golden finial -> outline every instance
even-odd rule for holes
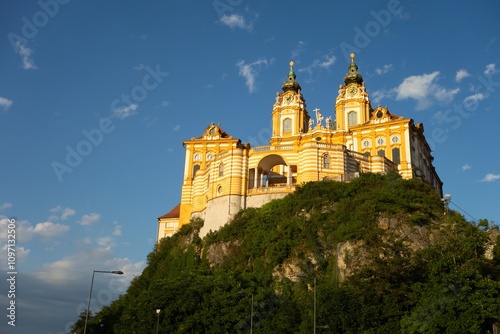
[[[291,60],[289,64],[291,69],[292,67],[293,69],[294,64],[293,60],[292,62]]]
[[[353,63],[354,61],[354,59],[355,55],[356,54],[352,53],[351,52],[350,57],[352,61]]]

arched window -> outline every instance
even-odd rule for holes
[[[393,148],[392,151],[392,161],[396,164],[400,164],[400,149],[398,148]]]
[[[384,157],[385,155],[385,150],[380,150],[377,152],[378,156]]]
[[[292,125],[291,127],[292,122],[290,118],[287,118],[283,120],[283,131],[284,133],[291,132],[291,129]]]
[[[323,155],[323,168],[330,168],[330,159],[328,154],[324,154],[326,155]]]
[[[197,164],[193,166],[193,178],[195,177],[196,173],[200,168],[200,165]]]
[[[348,124],[349,126],[353,126],[357,125],[357,113],[353,111],[352,111],[348,113]]]
[[[223,176],[224,172],[224,167],[222,163],[219,165],[219,176]]]

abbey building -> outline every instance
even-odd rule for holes
[[[373,108],[352,53],[351,62],[335,101],[335,119],[323,117],[320,110],[316,109],[309,113],[291,62],[289,71],[272,107],[272,135],[267,146],[253,147],[232,136],[218,125],[210,124],[199,137],[184,141],[184,146],[186,150],[180,204],[166,214],[158,218],[158,239],[174,234],[180,226],[188,223],[191,217],[198,216],[205,220],[201,236],[226,224],[239,210],[249,207],[258,207],[276,198],[280,198],[295,190],[296,186],[309,181],[332,180],[348,182],[363,172],[385,173],[395,169],[405,179],[418,178],[430,184],[442,195],[442,183],[432,163],[431,150],[424,136],[424,129],[421,123],[415,124],[412,119],[399,116],[380,106]]]

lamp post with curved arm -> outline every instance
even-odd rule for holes
[[[108,271],[94,270],[92,276],[91,284],[88,302],[86,313],[85,323],[84,328],[84,334],[86,334],[88,320],[90,307],[91,298],[93,286],[94,278],[95,273],[107,273],[120,275],[125,274],[121,271]]]

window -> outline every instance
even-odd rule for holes
[[[393,148],[392,151],[392,161],[396,164],[400,164],[400,149],[398,148]]]
[[[349,126],[353,126],[357,125],[357,116],[356,112],[353,111],[348,113],[348,124]]]
[[[377,153],[378,156],[384,157],[385,155],[385,150],[379,150]]]
[[[393,136],[391,139],[392,143],[396,144],[397,143],[399,142],[399,137],[397,136]]]
[[[286,118],[285,120],[284,118],[283,125],[283,132],[291,132],[291,124],[292,122],[290,118]]]
[[[364,148],[368,148],[370,145],[370,141],[368,140],[364,140],[362,144]]]
[[[377,141],[377,145],[378,145],[380,146],[385,144],[385,142],[384,138],[378,138]]]
[[[201,154],[197,153],[195,154],[194,155],[194,160],[196,161],[200,160],[200,155]]]
[[[222,193],[222,186],[219,185],[217,188],[217,195],[221,195]]]
[[[195,177],[196,173],[200,168],[200,165],[197,164],[193,166],[193,178]]]
[[[224,172],[224,168],[222,162],[219,166],[219,176],[223,176]]]
[[[330,159],[328,154],[325,154],[323,157],[323,168],[330,168]]]
[[[212,153],[208,153],[206,157],[207,160],[212,160],[213,156]]]

